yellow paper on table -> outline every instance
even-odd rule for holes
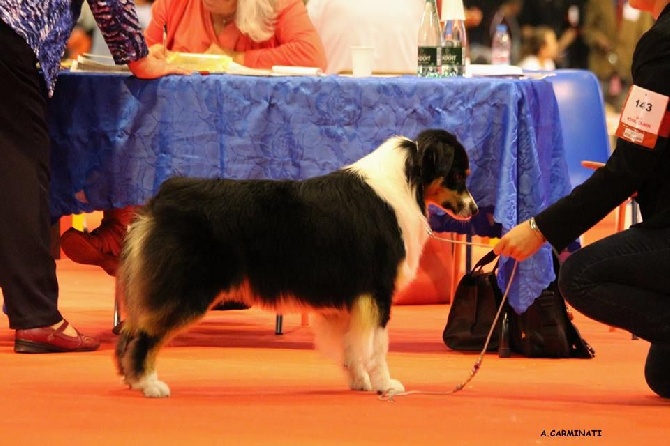
[[[225,55],[221,55],[179,52],[169,52],[166,58],[167,62],[194,71],[210,73],[226,73],[228,66],[232,61],[232,57]]]

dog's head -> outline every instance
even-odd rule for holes
[[[437,205],[452,217],[459,220],[468,220],[478,212],[478,208],[466,185],[466,179],[470,172],[468,156],[464,148],[453,134],[443,130],[431,129],[420,133],[415,140],[417,148],[416,156],[412,163],[415,176],[421,184],[423,196],[417,198],[427,204]]]

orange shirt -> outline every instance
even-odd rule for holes
[[[316,67],[326,70],[325,52],[319,36],[308,16],[303,0],[282,0],[283,5],[277,17],[274,36],[265,42],[255,42],[246,35],[242,34],[234,23],[228,24],[219,35],[215,35],[210,13],[204,7],[201,0],[158,0],[153,4],[151,21],[145,32],[146,39],[149,46],[163,42],[163,24],[167,25],[167,49],[174,51],[204,53],[214,42],[221,48],[244,53],[244,65],[253,68],[270,68],[275,65]]]

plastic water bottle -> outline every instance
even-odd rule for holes
[[[511,42],[507,27],[505,24],[498,24],[492,40],[492,65],[510,65]]]
[[[462,76],[465,72],[467,39],[464,8],[462,0],[443,0],[442,5],[441,18],[443,22],[442,45],[442,75],[446,77],[451,76]]]
[[[439,19],[437,13],[436,0],[426,0],[422,17],[419,29],[418,42],[418,55],[417,74],[422,77],[439,77],[441,72],[442,58],[441,32]]]

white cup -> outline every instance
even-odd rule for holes
[[[354,77],[367,77],[372,74],[372,70],[375,52],[374,47],[358,46],[351,46],[352,62],[352,71]]]

